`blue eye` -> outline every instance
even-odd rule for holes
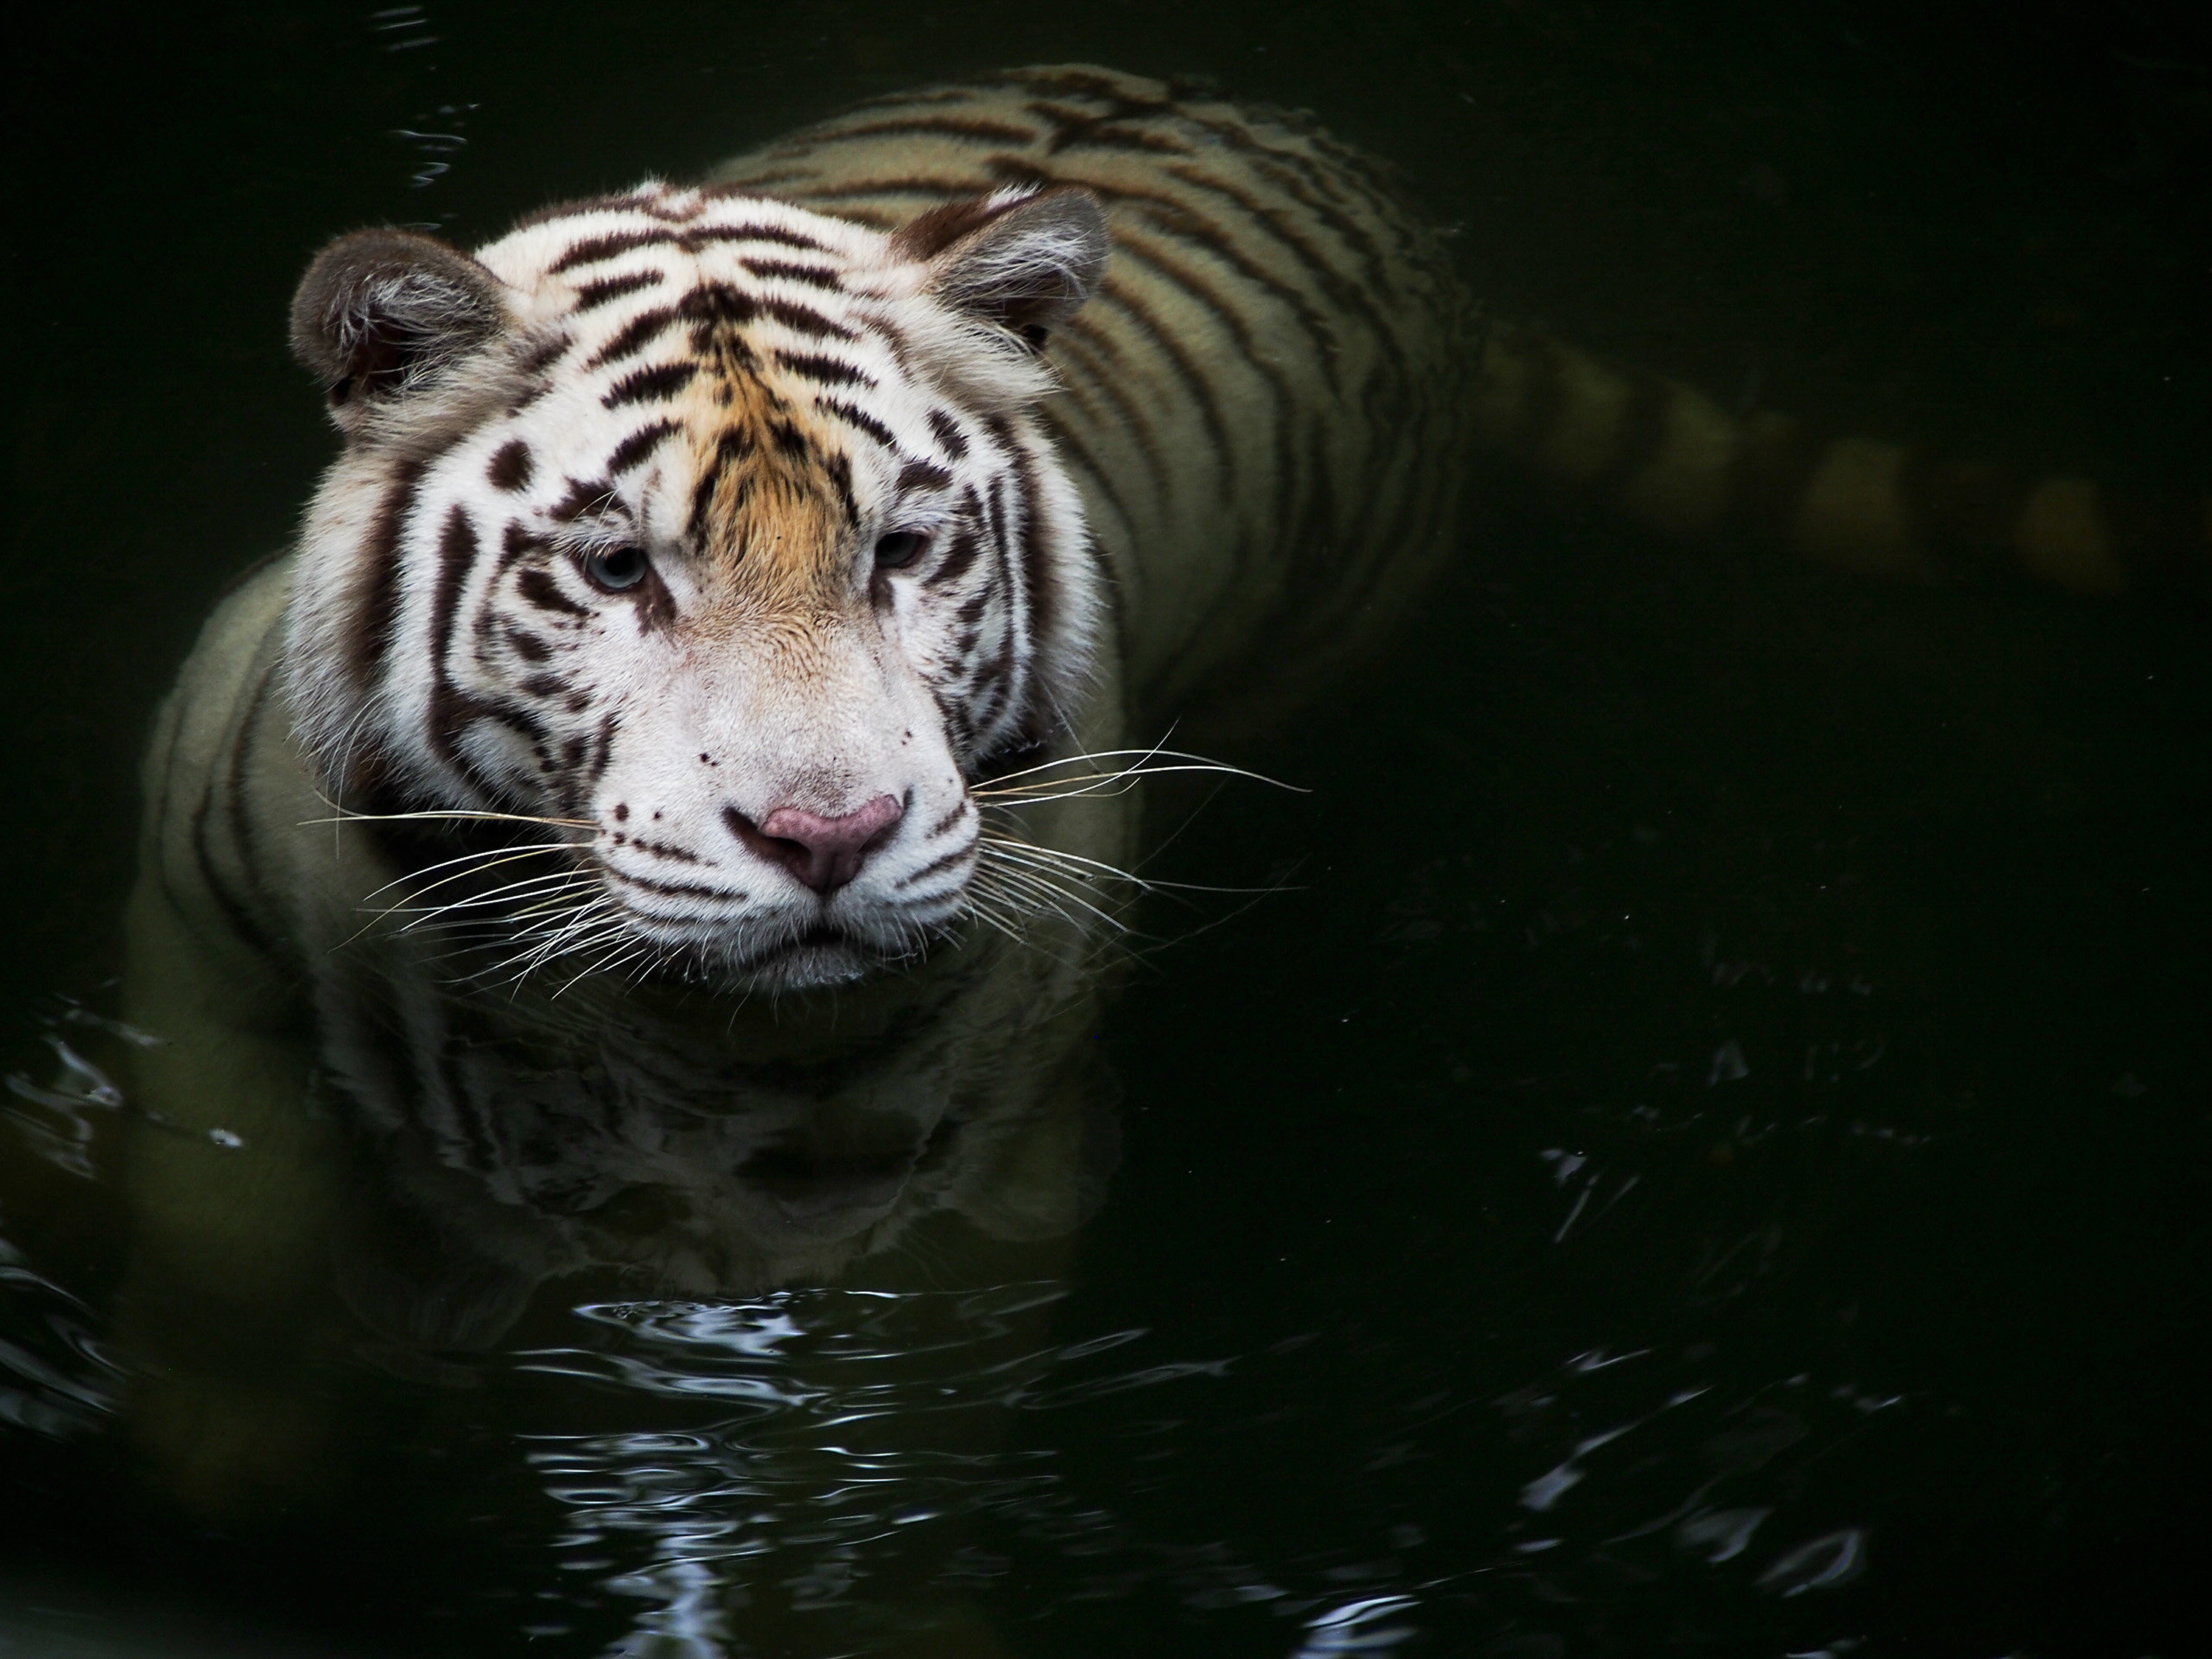
[[[913,565],[921,556],[928,544],[928,537],[921,532],[902,531],[891,532],[879,538],[874,550],[874,563],[877,569],[901,569]]]
[[[606,591],[618,592],[635,587],[646,578],[651,566],[642,550],[632,546],[593,552],[584,559],[584,570],[588,579],[596,586]]]

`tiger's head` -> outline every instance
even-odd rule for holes
[[[1083,191],[1009,191],[933,210],[890,235],[772,200],[652,183],[629,195],[550,210],[474,254],[398,229],[343,236],[313,261],[292,307],[294,350],[323,384],[345,444],[308,511],[289,616],[284,678],[301,738],[326,789],[398,810],[519,814],[562,820],[602,922],[640,957],[738,985],[781,990],[840,981],[909,951],[958,918],[981,832],[970,786],[996,757],[1048,738],[1082,689],[1102,605],[1100,579],[1079,501],[1035,414],[1054,382],[1037,347],[1101,280],[1109,243],[1099,204]]]

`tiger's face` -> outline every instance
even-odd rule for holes
[[[592,924],[623,962],[666,964],[774,989],[839,981],[912,951],[959,917],[981,830],[969,784],[996,755],[1047,737],[1084,676],[1100,597],[1080,504],[1031,414],[1052,385],[1035,348],[1099,280],[1108,245],[1097,204],[1081,191],[1001,195],[936,210],[890,236],[760,198],[650,185],[628,197],[553,210],[471,257],[406,232],[363,232],[325,251],[294,302],[295,349],[325,383],[347,444],[311,508],[289,622],[286,678],[301,738],[332,791],[369,775],[392,807],[552,818],[592,882]]]

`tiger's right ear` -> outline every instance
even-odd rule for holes
[[[1081,187],[1059,186],[1041,191],[1014,186],[982,198],[953,202],[923,213],[893,234],[888,245],[894,257],[925,265],[929,291],[954,309],[1007,330],[1036,349],[1052,331],[1084,304],[1103,280],[1112,246],[1104,212],[1097,196]]]
[[[325,389],[334,420],[352,436],[381,410],[438,379],[443,371],[498,334],[509,321],[498,279],[480,264],[436,238],[398,229],[371,229],[342,236],[321,250],[305,275],[291,304],[290,336],[294,354]]]

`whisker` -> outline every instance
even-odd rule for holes
[[[482,849],[414,870],[384,884],[364,896],[373,899],[395,887],[450,866],[508,857],[520,857],[544,852],[580,849],[586,843],[558,842],[519,847],[501,847]],[[417,897],[454,878],[442,878],[441,881],[410,896]]]
[[[508,908],[517,921],[533,913],[533,909],[550,905],[558,896],[581,886],[593,884],[592,878],[585,872],[568,872],[511,883],[486,893],[428,908],[397,931],[405,933],[439,924],[441,919],[473,909],[497,908]],[[538,890],[529,908],[511,908],[520,900],[502,898],[505,895],[516,894]],[[407,908],[397,907],[381,913],[386,915],[410,915]]]
[[[1080,925],[1075,917],[1054,901],[1062,901],[1077,905],[1117,931],[1127,931],[1125,922],[1077,894],[1068,891],[1034,872],[1001,867],[994,872],[1001,883],[1000,894],[1011,897],[1024,890],[1039,896],[1042,908],[1052,910],[1073,925]]]
[[[1238,896],[1262,895],[1290,890],[1280,884],[1261,886],[1236,886],[1192,883],[1139,876],[1074,853],[987,832],[979,839],[991,847],[989,856],[1005,858],[1063,871],[1072,878],[1090,881],[1101,876],[1127,883],[1142,891],[1194,892]],[[1084,866],[1079,869],[1065,867],[1071,864]]]
[[[1128,883],[1140,889],[1148,889],[1152,884],[1132,873],[1086,856],[988,832],[979,837],[979,856],[1009,860],[1062,870],[1073,878],[1091,881],[1103,878]]]

